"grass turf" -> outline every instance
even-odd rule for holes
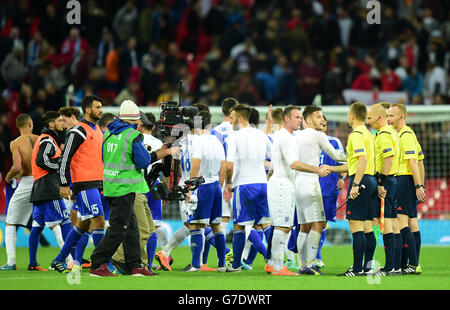
[[[352,262],[352,252],[350,246],[327,246],[322,249],[325,266],[323,276],[315,276],[303,275],[295,277],[272,276],[263,272],[264,261],[260,255],[256,259],[252,271],[244,271],[240,273],[229,273],[207,272],[186,273],[181,271],[190,261],[191,256],[189,247],[181,247],[176,249],[171,253],[174,258],[173,272],[159,271],[159,276],[149,277],[134,277],[122,275],[116,278],[106,278],[88,277],[89,270],[83,270],[80,278],[68,278],[67,274],[60,274],[56,271],[40,272],[26,270],[28,265],[28,248],[17,248],[17,271],[0,271],[0,290],[306,290],[446,290],[450,289],[450,247],[422,247],[420,261],[423,271],[422,275],[414,275],[376,278],[362,277],[347,278],[335,276],[348,269]],[[58,249],[50,247],[40,247],[38,251],[38,261],[43,268],[47,268],[53,258],[57,255]],[[213,267],[217,262],[214,248],[210,250],[208,266]],[[383,264],[384,260],[384,252],[382,247],[378,247],[375,259]],[[6,261],[4,248],[2,248],[0,258],[2,264]],[[93,248],[87,248],[84,258],[88,258]]]

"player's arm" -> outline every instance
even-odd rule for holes
[[[341,165],[335,166],[329,166],[330,169],[334,172],[340,173],[342,178],[342,176],[346,176],[348,171],[348,164],[346,163]]]
[[[225,180],[226,188],[229,192],[233,192],[232,185],[232,180],[234,169],[234,162],[237,157],[237,151],[235,141],[235,137],[234,135],[229,137],[230,138],[228,142],[228,148],[226,160],[226,169]]]
[[[347,157],[344,152],[341,151],[334,148],[333,146],[329,141],[326,136],[323,132],[318,132],[318,139],[320,147],[333,159],[340,162],[346,161]]]
[[[424,185],[425,185],[425,169],[423,160],[418,160],[418,165],[420,174],[421,184]]]
[[[354,179],[352,188],[350,192],[350,198],[353,199],[357,198],[359,194],[359,189],[360,189],[359,185],[364,175],[366,169],[367,163],[367,159],[366,155],[362,155],[358,156],[357,161],[356,171]]]
[[[331,171],[327,165],[323,165],[319,167],[315,166],[312,166],[303,162],[297,160],[291,164],[290,168],[294,170],[304,172],[315,173],[322,177],[324,177],[328,176],[331,172]]]
[[[20,153],[18,147],[17,142],[16,144],[13,140],[10,144],[10,148],[12,155],[13,162],[12,166],[5,179],[6,183],[10,183],[11,179],[16,178],[21,175],[22,167],[22,161]]]
[[[60,159],[59,157],[55,158],[52,158],[55,156],[56,152],[56,147],[52,141],[49,138],[45,140],[42,140],[39,146],[39,147],[36,158],[36,164],[41,168],[50,171],[58,171],[60,166],[59,163]]]
[[[226,178],[226,169],[227,163],[224,159],[223,161],[221,161],[219,173],[219,183],[221,188],[222,188]]]
[[[190,173],[190,178],[192,178],[197,177],[200,169],[201,159],[199,158],[194,158],[193,156],[192,161],[192,165]]]
[[[419,202],[423,202],[427,199],[425,191],[422,183],[421,182],[421,176],[418,161],[416,158],[411,158],[408,160],[409,164],[414,181],[414,185],[416,186],[416,195],[419,201]]]

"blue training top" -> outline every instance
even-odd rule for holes
[[[339,177],[339,173],[334,172],[326,177],[319,177],[319,181],[321,188],[322,196],[338,196],[340,193],[337,187],[337,182]],[[320,165],[325,164],[331,166],[336,166],[341,164],[333,159],[327,154],[323,150],[320,156]],[[333,146],[336,149],[344,152],[344,150],[341,142],[338,138],[334,137],[328,136],[329,141]]]

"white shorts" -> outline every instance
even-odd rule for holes
[[[297,216],[299,224],[305,224],[309,223],[326,221],[321,190],[320,185],[318,178],[308,177],[297,177],[295,181],[295,201],[297,208]]]
[[[295,209],[294,200],[294,187],[291,181],[288,180],[288,179],[273,177],[268,180],[267,193],[268,203],[272,226],[285,227],[289,227],[293,226],[293,222]]]
[[[26,226],[30,219],[32,215],[33,211],[33,203],[30,202],[30,199],[34,181],[32,176],[26,176],[21,178],[21,180],[12,197],[10,201],[5,221],[9,224]]]
[[[233,208],[232,204],[233,200],[233,196],[227,203],[223,198],[223,194],[222,196],[222,217],[227,217],[232,218],[232,212]],[[222,193],[224,193],[225,189],[225,185],[222,189]]]

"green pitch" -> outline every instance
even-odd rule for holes
[[[176,249],[171,253],[174,258],[173,272],[159,271],[159,276],[149,277],[134,277],[121,275],[116,278],[105,278],[89,277],[89,270],[83,270],[79,279],[73,276],[52,271],[45,272],[27,271],[28,261],[28,248],[17,248],[18,271],[0,271],[0,290],[133,290],[283,290],[351,290],[355,289],[362,290],[450,290],[450,247],[422,247],[420,261],[423,271],[422,275],[414,275],[391,277],[357,277],[353,278],[337,277],[336,274],[344,272],[352,264],[352,252],[350,246],[329,246],[323,248],[322,253],[325,265],[323,276],[313,276],[303,275],[295,277],[286,277],[274,276],[267,274],[263,271],[264,261],[260,255],[256,259],[252,271],[244,271],[240,273],[227,273],[209,272],[187,273],[181,271],[190,261],[190,250],[187,246]],[[57,255],[58,249],[49,247],[40,247],[38,253],[38,261],[43,268],[47,268],[52,258]],[[215,249],[211,248],[208,265],[212,267],[216,265],[216,258]],[[375,259],[384,264],[384,254],[383,247],[378,247]],[[0,264],[6,263],[5,248],[0,248]],[[93,249],[88,247],[85,254],[86,259]]]

